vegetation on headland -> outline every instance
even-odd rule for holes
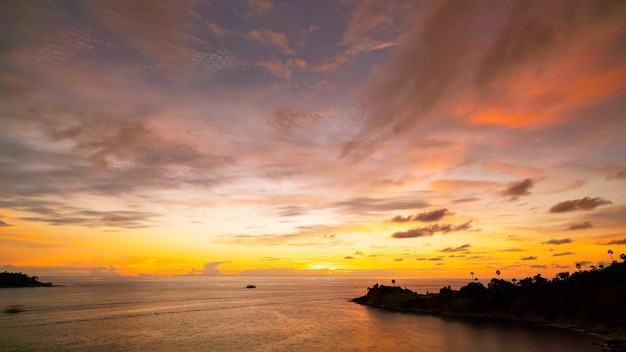
[[[53,286],[52,283],[43,283],[39,281],[37,276],[29,276],[26,274],[20,272],[18,273],[13,273],[5,271],[0,274],[0,288],[30,287],[48,287]]]
[[[567,272],[558,273],[552,280],[543,277],[539,274],[518,281],[514,279],[510,281],[493,277],[486,287],[480,282],[473,281],[455,291],[449,286],[441,288],[438,294],[419,294],[410,290],[395,286],[374,285],[365,296],[354,298],[354,302],[374,307],[405,312],[425,313],[449,316],[468,317],[500,318],[557,324],[563,326],[574,327],[589,331],[609,333],[626,336],[626,257],[620,256],[625,261],[621,263],[614,261],[610,266],[584,271],[580,270],[571,274]]]

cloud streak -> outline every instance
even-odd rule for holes
[[[560,213],[577,211],[582,210],[589,211],[587,210],[592,210],[598,207],[612,204],[612,202],[608,200],[598,197],[590,198],[592,197],[585,197],[581,199],[570,200],[564,201],[556,204],[549,209],[549,213]]]
[[[98,211],[81,211],[72,214],[64,215],[59,214],[49,217],[24,217],[20,219],[24,220],[38,222],[43,222],[53,226],[72,225],[77,225],[89,227],[110,227],[132,229],[142,228],[154,226],[152,219],[159,214],[152,213],[128,211],[110,211],[106,212]]]
[[[471,226],[472,220],[462,224],[457,225],[445,224],[435,224],[424,227],[411,229],[406,231],[395,232],[391,236],[392,238],[401,239],[408,238],[427,237],[432,236],[437,233],[442,233],[444,234],[452,232],[466,231],[471,229],[473,227]]]
[[[626,245],[626,238],[622,239],[611,240],[605,244],[612,245]]]
[[[467,252],[471,246],[470,244],[465,244],[458,247],[447,247],[444,249],[438,251],[440,252]]]
[[[518,200],[520,196],[530,195],[530,189],[537,183],[532,179],[528,178],[523,180],[510,183],[507,188],[501,191],[500,194],[505,197],[509,197],[509,200],[512,201]]]
[[[574,241],[570,238],[564,238],[562,239],[551,239],[547,241],[541,242],[542,244],[559,245],[572,243]]]
[[[408,217],[403,217],[399,215],[389,220],[391,222],[400,223],[416,221],[419,222],[429,222],[438,221],[442,219],[446,216],[454,215],[446,209],[440,209],[436,210],[424,212],[414,215],[406,216]]]
[[[567,228],[568,231],[572,231],[586,229],[591,228],[593,227],[591,222],[587,221],[584,222],[572,225]]]

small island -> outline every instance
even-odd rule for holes
[[[29,287],[49,287],[53,286],[52,283],[45,283],[38,281],[38,276],[29,276],[26,274],[20,272],[18,273],[13,273],[5,271],[0,274],[0,288],[6,288]]]
[[[373,285],[364,296],[353,299],[356,303],[389,310],[411,313],[422,313],[446,316],[480,318],[503,319],[530,322],[544,323],[612,336],[622,340],[626,337],[626,257],[623,263],[614,262],[605,268],[601,267],[586,271],[580,270],[572,274],[565,272],[559,273],[551,280],[544,278],[539,274],[520,280],[508,281],[494,277],[486,287],[480,282],[473,281],[456,291],[449,286],[441,288],[439,293],[421,294],[396,286]],[[618,344],[624,347],[623,340]]]

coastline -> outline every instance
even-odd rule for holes
[[[544,318],[530,317],[518,317],[502,315],[472,314],[465,314],[442,312],[437,310],[417,309],[405,309],[380,306],[357,302],[360,297],[349,301],[376,309],[385,310],[391,312],[405,314],[437,316],[438,317],[465,320],[472,320],[494,322],[504,322],[508,324],[526,324],[538,326],[544,326],[576,332],[595,336],[603,340],[602,342],[597,344],[598,347],[607,352],[626,352],[626,329],[609,329],[601,327],[587,326],[583,326],[570,322],[551,321]]]
[[[360,303],[356,300],[360,298],[355,298],[349,301],[362,305],[377,309],[404,314],[425,315],[466,320],[497,321],[512,323],[518,323],[540,325],[590,334],[596,335],[606,339],[616,339],[623,340],[626,344],[626,329],[608,329],[604,327],[584,326],[571,322],[562,322],[550,320],[544,318],[532,317],[520,317],[504,315],[486,314],[469,314],[442,312],[438,310],[418,309],[406,309],[378,306],[365,303]]]
[[[439,316],[445,318],[463,319],[538,325],[568,330],[593,335],[604,341],[597,345],[606,351],[615,352],[619,351],[626,352],[626,327],[622,320],[621,311],[624,305],[619,298],[608,305],[616,315],[611,316],[603,310],[589,314],[589,307],[600,309],[590,301],[573,309],[566,303],[556,304],[550,303],[551,311],[543,310],[550,294],[548,286],[541,286],[543,296],[530,295],[527,291],[535,293],[532,289],[516,287],[506,295],[502,294],[502,287],[510,288],[503,280],[493,279],[488,288],[478,283],[471,283],[458,290],[453,290],[448,287],[441,288],[440,293],[421,294],[396,286],[376,285],[368,290],[366,295],[352,299],[352,302],[378,309],[408,314]]]
[[[53,287],[54,285],[49,282],[46,283],[38,281],[39,278],[36,276],[30,276],[20,272],[16,273],[5,271],[0,273],[0,288],[12,288],[35,287]]]

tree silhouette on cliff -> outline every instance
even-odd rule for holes
[[[0,274],[0,287],[4,288],[17,287],[30,287],[49,286],[53,285],[50,283],[43,283],[38,281],[39,278],[36,276],[29,276],[26,274],[20,272],[18,273],[13,273],[5,271]]]
[[[481,282],[471,282],[455,291],[448,286],[441,289],[438,294],[420,294],[398,287],[381,286],[377,289],[369,289],[367,295],[353,300],[359,303],[392,310],[459,316],[512,318],[526,320],[555,322],[620,331],[626,328],[626,305],[622,302],[626,290],[626,254],[619,255],[623,261],[603,268],[597,267],[593,270],[583,270],[579,262],[575,273],[563,272],[556,274],[552,280],[542,277],[541,273],[516,281],[493,278],[486,288]]]

